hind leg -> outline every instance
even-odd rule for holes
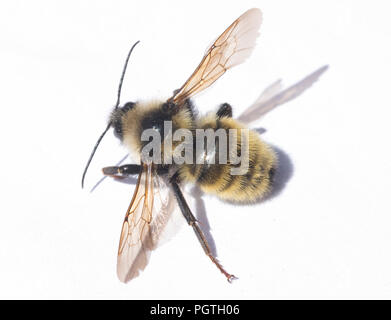
[[[207,240],[204,234],[200,228],[196,219],[190,209],[175,179],[171,179],[171,185],[181,211],[188,223],[193,229],[205,253],[211,260],[221,272],[222,272],[229,282],[231,282],[237,278],[233,275],[227,272],[220,263],[213,255]]]

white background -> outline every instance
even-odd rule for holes
[[[0,8],[0,133],[2,149],[0,175],[0,298],[64,298],[177,299],[366,298],[391,298],[391,269],[390,142],[390,81],[391,33],[388,1],[240,1],[236,2],[208,1],[2,1]],[[194,100],[202,113],[226,101],[234,106],[236,115],[248,107],[264,88],[280,77],[289,86],[326,63],[331,67],[311,88],[294,100],[276,109],[255,125],[267,130],[261,137],[281,150],[282,170],[279,174],[284,187],[267,201],[253,206],[233,206],[203,195],[207,216],[203,227],[210,226],[219,257],[227,269],[240,279],[230,285],[204,254],[191,229],[184,225],[175,238],[155,252],[145,272],[129,284],[120,283],[115,274],[116,254],[121,224],[134,186],[105,179],[93,192],[89,192],[101,177],[100,168],[117,163],[127,153],[110,132],[101,144],[86,179],[86,189],[80,189],[81,174],[94,143],[103,129],[115,100],[119,77],[127,51],[133,42],[141,40],[131,59],[123,89],[122,101],[166,97],[183,83],[199,62],[208,44],[242,13],[252,7],[262,8],[264,19],[257,48],[246,63],[230,71],[211,88]]]

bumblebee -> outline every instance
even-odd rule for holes
[[[114,133],[136,158],[140,159],[140,163],[106,167],[102,169],[105,175],[119,178],[131,175],[139,175],[133,197],[126,213],[121,232],[118,254],[117,273],[120,281],[127,282],[137,276],[147,265],[151,251],[158,246],[160,237],[166,228],[172,211],[175,206],[179,207],[188,224],[192,227],[206,254],[230,282],[236,277],[227,272],[213,255],[207,240],[189,207],[182,192],[183,185],[190,183],[197,184],[204,193],[212,194],[223,200],[240,203],[251,203],[263,197],[271,190],[274,174],[277,167],[277,156],[271,147],[261,140],[257,132],[250,130],[242,123],[232,118],[232,107],[227,103],[221,104],[218,109],[203,116],[199,116],[190,98],[208,87],[224,74],[228,69],[243,62],[252,52],[262,19],[261,10],[253,8],[247,11],[232,23],[217,39],[207,51],[199,65],[185,83],[166,101],[128,102],[119,107],[121,86],[129,57],[137,42],[129,52],[121,78],[116,107],[112,112],[106,129],[99,139],[91,155],[83,174],[82,185],[89,164],[101,139],[110,128],[114,128]],[[191,161],[180,163],[148,161],[143,160],[143,151],[150,141],[141,139],[144,132],[151,130],[161,138],[160,150],[148,154],[152,156],[160,155],[164,158],[175,155],[176,149],[186,141],[183,137],[167,145],[168,134],[164,130],[167,123],[171,125],[171,132],[186,129],[193,139],[184,146],[194,150],[198,141],[197,134],[200,130],[235,134],[236,141],[215,139],[212,149],[208,150],[205,146],[190,156]],[[233,170],[238,168],[239,164],[234,161],[221,161],[220,151],[228,149],[231,156],[231,146],[235,147],[232,154],[248,164],[242,174],[232,174]]]

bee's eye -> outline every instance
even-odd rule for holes
[[[126,102],[128,103],[124,103],[126,104],[121,108],[124,113],[125,113],[131,109],[135,106],[135,103],[133,102]]]
[[[123,136],[122,123],[122,118],[127,112],[133,108],[134,108],[135,104],[134,102],[128,102],[123,105],[123,106],[118,108],[113,111],[111,118],[112,124],[113,129],[114,127],[114,135],[121,140],[122,140]]]
[[[122,130],[122,126],[121,121],[116,121],[113,123],[114,131],[114,135],[121,140],[122,140],[123,134]]]

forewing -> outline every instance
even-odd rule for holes
[[[243,62],[251,53],[255,45],[255,41],[258,35],[258,31],[262,20],[262,15],[259,9],[254,8],[247,11],[232,23],[217,39],[207,51],[200,64],[190,77],[169,101],[172,101],[180,105],[186,99],[207,88],[226,72],[230,68]]]
[[[151,251],[155,249],[159,243],[160,237],[169,221],[171,212],[174,205],[174,200],[169,187],[155,174],[152,165],[144,165],[138,179],[135,191],[132,200],[126,213],[122,228],[118,252],[117,267],[117,272],[119,279],[123,282],[127,282],[139,275],[140,271],[144,270],[148,263]]]

